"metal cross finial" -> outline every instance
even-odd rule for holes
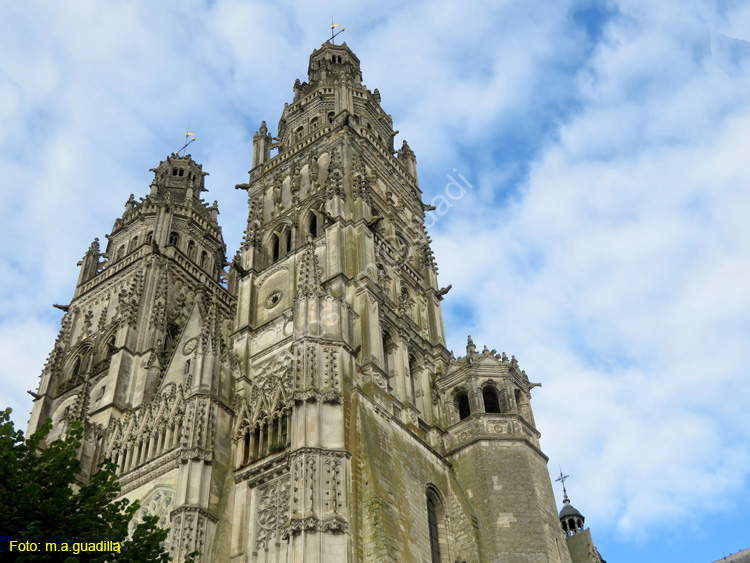
[[[556,482],[561,482],[563,486],[564,495],[564,499],[567,500],[568,498],[565,486],[565,480],[569,478],[569,475],[564,475],[560,466],[560,475],[556,480]]]

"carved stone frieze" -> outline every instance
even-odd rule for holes
[[[257,498],[256,523],[255,532],[254,553],[268,547],[271,541],[280,536],[280,531],[288,526],[289,518],[290,481],[289,474],[285,474],[257,488],[256,492]]]

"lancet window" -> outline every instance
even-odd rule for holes
[[[383,360],[383,369],[387,375],[391,372],[390,371],[394,366],[390,356],[395,349],[395,345],[389,332],[386,329],[382,334]]]
[[[322,209],[322,205],[309,210],[305,223],[305,239],[308,235],[316,238],[324,233],[324,223]]]
[[[79,375],[81,373],[82,369],[82,364],[83,362],[81,356],[77,356],[74,361],[73,366],[71,370],[71,377],[75,377]]]
[[[498,391],[491,385],[486,385],[483,389],[482,393],[484,402],[485,412],[488,413],[501,413],[500,403]]]
[[[290,433],[291,411],[279,405],[271,415],[260,417],[254,422],[246,421],[240,431],[241,438],[237,443],[240,450],[236,459],[241,460],[240,465],[246,465],[267,456],[285,450],[290,444]]]
[[[178,337],[180,330],[179,326],[174,323],[170,323],[167,327],[166,332],[164,339],[163,348],[166,351],[172,350],[176,346]]]
[[[70,366],[71,366],[68,375],[69,378],[73,378],[86,373],[91,368],[92,352],[93,349],[89,346],[84,346],[75,356]]]
[[[291,229],[288,225],[280,228],[270,236],[268,249],[269,263],[273,263],[286,256],[292,249],[292,242]]]
[[[442,556],[442,552],[445,545],[445,516],[443,504],[437,491],[431,485],[426,492],[426,502],[428,526],[428,530],[431,558],[431,563],[440,563],[443,561]]]
[[[467,394],[465,391],[461,391],[456,395],[455,400],[455,405],[459,415],[459,419],[463,420],[471,415],[471,409],[469,399]]]

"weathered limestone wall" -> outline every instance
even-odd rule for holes
[[[599,563],[600,561],[589,529],[585,529],[565,539],[573,563]]]
[[[445,515],[439,519],[442,559],[447,562],[456,561],[479,562],[475,530],[468,505],[464,501],[456,482],[451,479],[448,465],[425,444],[417,440],[406,428],[356,389],[352,393],[349,413],[350,427],[349,437],[354,453],[352,462],[353,480],[353,503],[356,561],[373,562],[390,561],[399,562],[431,560],[427,515],[426,494],[429,485],[438,491]]]
[[[457,480],[463,487],[477,513],[482,561],[501,561],[509,563],[527,563],[570,562],[561,535],[545,458],[524,439],[510,439],[479,440],[451,455],[449,459],[454,465]]]

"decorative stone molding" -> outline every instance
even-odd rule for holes
[[[343,395],[334,389],[331,389],[321,392],[316,389],[311,388],[304,391],[294,392],[293,399],[295,403],[315,402],[344,405],[344,400]]]
[[[124,475],[119,478],[122,494],[126,494],[155,479],[177,468],[179,463],[178,459],[180,451],[177,449],[171,451],[131,472]]]
[[[179,459],[181,463],[186,463],[189,461],[203,461],[210,465],[213,462],[214,456],[213,452],[197,447],[180,450]]]
[[[287,452],[278,457],[273,457],[242,470],[235,473],[234,480],[236,484],[242,481],[248,481],[248,487],[253,488],[259,485],[283,474],[289,472],[289,452]]]

